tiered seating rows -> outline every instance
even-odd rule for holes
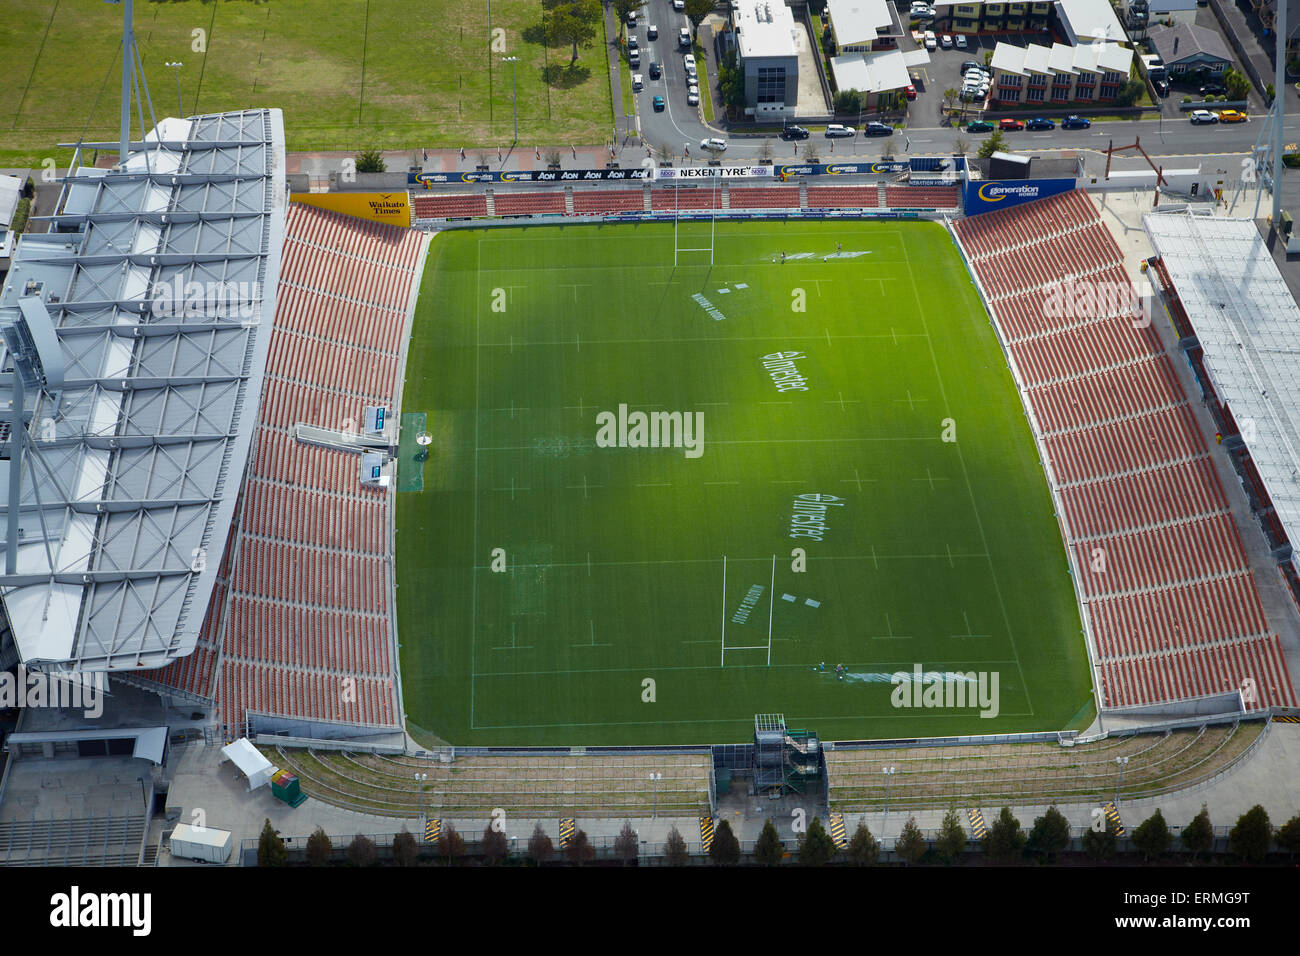
[[[1151,329],[1132,321],[1133,309],[1112,292],[1131,287],[1118,250],[1088,197],[1077,191],[957,222],[954,229],[990,301],[995,320],[1013,358],[1047,453],[1045,465],[1059,487],[1069,541],[1080,574],[1077,586],[1094,633],[1106,706],[1124,706],[1236,689],[1242,676],[1266,674],[1255,707],[1295,703],[1294,690],[1268,626],[1246,557],[1222,489],[1173,368]],[[1081,275],[1112,293],[1111,302],[1061,309],[1048,298]]]
[[[414,217],[420,219],[457,218],[487,215],[486,194],[465,194],[443,195],[412,195]]]
[[[354,678],[307,671],[300,668],[261,666],[247,662],[227,659],[222,666],[222,691],[228,727],[240,727],[247,711],[323,720],[389,727],[397,726],[393,679],[359,675]]]
[[[729,189],[729,208],[734,209],[774,208],[798,209],[800,205],[799,186],[774,186],[772,187],[733,187]]]
[[[311,606],[345,609],[361,614],[370,613],[387,614],[387,561],[382,557],[331,552],[319,548],[244,536],[240,544],[240,562],[234,577],[235,593],[279,599]]]
[[[885,205],[890,208],[955,209],[959,204],[959,192],[957,186],[887,186],[885,192]]]
[[[565,199],[563,191],[527,192],[520,193],[499,191],[494,193],[493,202],[496,215],[543,214],[565,214]]]
[[[644,198],[642,190],[620,190],[616,191],[596,190],[574,190],[573,195],[574,215],[597,215],[605,213],[630,212],[639,212],[644,210]]]
[[[677,209],[703,209],[722,208],[722,190],[708,187],[686,187],[677,189],[665,188],[651,188],[651,206],[653,210],[662,211]]]
[[[283,602],[239,595],[230,604],[231,626],[227,650],[232,657],[255,663],[269,663],[327,670],[347,675],[365,674],[389,676],[393,670],[386,638],[388,619],[382,616],[367,616],[292,605]]]
[[[385,555],[387,550],[387,511],[384,500],[377,496],[367,499],[339,496],[297,486],[274,484],[258,477],[250,477],[248,488],[257,492],[247,496],[242,526],[245,533],[303,544],[312,543],[329,548]]]
[[[879,208],[881,199],[879,190],[873,185],[863,185],[859,186],[808,186],[808,208]]]

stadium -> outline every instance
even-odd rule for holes
[[[963,806],[978,838],[981,804],[1109,802],[1116,756],[1129,760],[1126,797],[1197,785],[1247,760],[1274,721],[1299,714],[1293,677],[1300,655],[1295,371],[1297,307],[1253,223],[1174,202],[1142,217],[1146,253],[1137,256],[1071,162],[1031,179],[993,178],[989,165],[950,156],[867,163],[577,170],[564,177],[404,173],[405,186],[322,193],[285,168],[285,116],[274,108],[163,118],[119,143],[77,143],[46,232],[21,239],[0,296],[8,406],[1,669],[106,696],[102,716],[28,707],[8,738],[0,802],[0,862],[11,865],[155,862],[190,789],[216,779],[224,756],[287,803],[302,798],[436,838],[445,821],[486,820],[494,809],[556,826],[562,848],[578,821],[668,816],[699,823],[687,842],[707,852],[715,821],[746,796],[817,809],[843,847],[845,813]],[[66,776],[96,775],[112,811],[52,801],[38,780],[57,761]],[[248,841],[264,813],[239,823],[208,813]],[[879,773],[883,751],[902,773]]]

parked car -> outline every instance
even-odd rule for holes
[[[665,110],[666,105],[664,96],[660,95],[655,95],[652,100],[654,112],[661,112]]]
[[[945,49],[953,49],[953,40],[951,36],[952,35],[944,34],[940,36],[940,45]]]
[[[693,87],[688,88],[687,99],[688,105],[695,106],[699,105],[699,100],[698,87]]]
[[[700,148],[709,151],[718,152],[722,152],[726,150],[727,144],[725,140],[718,138],[707,138],[700,141]]]
[[[964,50],[968,48],[967,36],[958,34],[954,37],[956,48]]]
[[[640,92],[644,86],[643,75],[639,73],[633,75],[632,80],[634,92]]]
[[[1246,122],[1248,118],[1246,114],[1236,110],[1230,109],[1219,111],[1218,117],[1221,123],[1235,123]]]
[[[987,75],[990,71],[987,67],[975,60],[965,60],[961,65],[962,72],[965,73],[971,70],[977,70]]]
[[[637,14],[634,9],[627,14],[627,25],[630,27],[635,27],[637,22]]]
[[[1070,115],[1061,120],[1061,125],[1062,129],[1085,129],[1090,128],[1091,124],[1090,119],[1076,115]]]
[[[802,127],[795,125],[784,126],[781,131],[780,138],[787,141],[798,140],[805,140],[809,138],[810,134],[808,130]]]
[[[1044,118],[1034,118],[1025,122],[1025,129],[1030,130],[1055,130],[1055,123],[1053,120]]]
[[[679,48],[688,49],[691,47],[691,38],[689,29],[686,27],[681,27],[679,31],[678,38]]]
[[[933,31],[926,30],[924,34],[924,46],[927,51],[936,51],[938,42],[937,38]]]
[[[827,138],[833,138],[852,137],[856,135],[856,130],[852,127],[840,124],[829,124],[824,131]]]
[[[875,121],[871,121],[866,124],[863,131],[866,136],[888,136],[894,133],[893,127],[888,124]]]
[[[688,53],[683,56],[684,66],[688,74],[695,73],[697,68],[696,59],[692,53]]]
[[[1025,129],[1025,123],[1020,120],[1012,118],[1005,118],[999,121],[999,129],[1006,131],[1019,131]]]
[[[923,2],[913,2],[910,9],[910,19],[923,20],[932,20],[936,18],[936,12],[934,8],[931,4]]]
[[[630,50],[628,55],[629,65],[633,68],[640,68],[640,50]]]
[[[1199,93],[1202,97],[1213,95],[1227,95],[1228,91],[1224,85],[1220,83],[1211,83],[1200,86]]]
[[[1190,113],[1189,119],[1192,124],[1213,124],[1219,122],[1219,117],[1213,112],[1206,110],[1195,110]]]
[[[917,97],[917,92],[915,87],[913,84],[909,84],[903,89],[907,100],[915,100]]]
[[[647,27],[647,38],[650,40],[654,40],[658,38],[658,29],[657,25],[652,24]]]
[[[649,75],[652,80],[660,79],[662,75],[662,67],[658,62],[652,61],[649,65]]]
[[[975,120],[967,124],[966,131],[972,133],[981,133],[990,132],[995,128],[991,122],[980,120]]]
[[[673,0],[673,9],[676,11],[684,11],[685,5],[685,0]]]
[[[1162,97],[1168,96],[1170,89],[1170,85],[1168,80],[1164,78],[1153,79],[1153,85],[1158,95]]]

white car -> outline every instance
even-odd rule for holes
[[[719,138],[708,138],[700,140],[700,148],[708,151],[719,152],[725,151],[727,147],[726,141]]]
[[[963,35],[955,35],[955,42],[956,48],[964,50],[968,48],[967,38]]]
[[[925,31],[924,36],[924,46],[927,51],[936,51],[938,43],[937,38],[933,31]]]
[[[688,89],[687,99],[688,105],[695,106],[699,105],[699,100],[698,87],[693,86]]]
[[[945,49],[951,49],[953,46],[953,38],[949,35],[945,34],[941,36],[940,41],[941,46]]]
[[[840,124],[829,124],[825,130],[825,136],[829,138],[835,138],[852,137],[856,135],[856,130],[852,127]]]
[[[692,52],[684,55],[683,60],[684,66],[688,73],[696,71],[696,60]]]
[[[632,76],[633,90],[635,92],[639,92],[643,90],[644,87],[643,74],[637,73]]]
[[[678,39],[679,47],[685,49],[690,49],[691,45],[691,39],[689,30],[685,26],[679,29]]]
[[[628,35],[627,40],[627,48],[630,50],[637,50],[639,46],[637,37],[633,35]]]
[[[685,0],[673,0],[673,9],[677,11],[683,11],[685,7]]]
[[[647,38],[650,40],[654,40],[658,38],[658,27],[654,24],[650,24],[647,29]]]

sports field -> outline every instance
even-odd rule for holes
[[[516,56],[520,141],[528,146],[601,142],[608,138],[613,119],[602,26],[571,70],[569,48],[540,43],[541,5],[535,0],[494,0],[490,3],[449,0],[274,0],[258,4],[241,0],[135,0],[135,32],[157,116],[174,115],[178,108],[177,75],[163,63],[181,61],[179,96],[186,114],[271,106],[284,109],[289,150],[346,150],[509,145],[513,136],[513,92],[510,66],[501,57]],[[120,76],[121,7],[93,0],[5,0],[0,25],[0,166],[38,163],[59,142],[117,140]]]
[[[673,250],[709,246],[711,224],[647,224],[457,231],[435,238],[421,289],[402,402],[404,416],[423,414],[432,442],[426,463],[413,460],[415,426],[405,429],[399,479],[397,500],[398,619],[405,704],[411,723],[456,744],[658,744],[744,741],[755,713],[776,712],[831,739],[1005,732],[1083,727],[1093,715],[1084,644],[1064,551],[1030,432],[991,326],[956,250],[938,223],[717,223],[714,255]],[[928,673],[997,676],[993,706],[895,706],[890,674]]]

